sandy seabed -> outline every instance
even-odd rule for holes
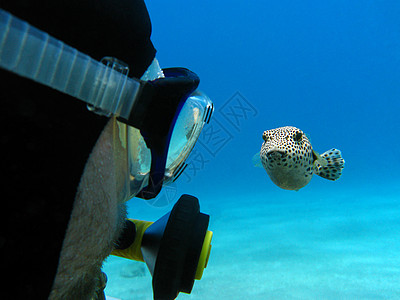
[[[228,197],[221,201],[212,201],[206,197],[201,198],[202,211],[209,214],[211,218],[209,229],[214,232],[211,257],[201,280],[196,282],[190,295],[181,293],[177,299],[216,299],[220,300],[243,299],[400,299],[400,190],[380,192],[385,189],[376,188],[373,190],[347,190],[323,192],[309,190],[284,193],[274,192],[256,196],[237,195]],[[124,300],[143,300],[152,299],[152,278],[144,263],[136,262],[116,257],[109,257],[103,269],[109,278],[106,290],[107,295]]]

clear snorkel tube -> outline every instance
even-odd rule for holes
[[[53,88],[85,102],[94,108],[97,113],[109,116],[114,115],[122,119],[128,119],[137,94],[140,92],[140,81],[127,77],[128,67],[113,63],[112,59],[106,59],[106,64],[99,62],[56,39],[44,32],[13,16],[4,10],[0,10],[0,67]]]
[[[99,62],[54,38],[23,21],[0,9],[0,67],[48,86],[86,102],[93,112],[110,117],[114,116],[124,123],[117,122],[113,130],[114,138],[115,160],[118,160],[116,174],[123,172],[127,173],[124,189],[119,191],[128,199],[135,196],[139,191],[149,184],[150,169],[154,158],[143,137],[140,130],[128,125],[132,122],[132,110],[143,92],[144,86],[143,81],[128,77],[128,67],[116,59],[108,57]],[[165,165],[163,184],[167,184],[177,179],[186,166],[184,162],[194,146],[204,125],[209,122],[214,108],[209,98],[196,89],[186,100],[174,125],[168,149],[168,154]],[[147,80],[164,77],[156,59],[142,79]],[[126,163],[126,167],[119,166],[121,161]]]

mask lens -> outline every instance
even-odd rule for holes
[[[175,172],[180,165],[185,161],[192,150],[199,136],[204,125],[208,114],[211,114],[212,110],[211,100],[204,94],[196,90],[186,101],[177,119],[172,135],[168,152],[166,167],[165,178],[164,180],[167,184],[169,180],[174,179]]]
[[[196,90],[186,101],[176,121],[171,137],[164,176],[164,184],[168,184],[177,178],[177,170],[186,159],[192,150],[199,136],[204,125],[210,119],[213,108],[211,100],[204,94]],[[131,126],[127,126],[129,171],[130,181],[131,198],[135,196],[138,192],[148,185],[152,158],[150,149],[147,146],[139,130]]]

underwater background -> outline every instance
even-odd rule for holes
[[[214,233],[210,258],[201,280],[195,282],[191,295],[179,294],[179,299],[400,299],[400,129],[400,1],[308,1],[204,1],[146,1],[153,27],[152,41],[157,49],[157,57],[162,67],[183,66],[195,71],[201,78],[200,88],[213,100],[215,107],[213,119],[204,129],[181,177],[151,202],[133,198],[128,204],[130,218],[155,221],[170,210],[182,193],[192,194],[199,199],[202,212],[210,215],[210,229]],[[298,192],[283,190],[273,184],[264,169],[255,167],[252,159],[262,146],[262,131],[287,125],[296,126],[309,135],[314,149],[320,154],[333,147],[340,149],[346,162],[341,179],[333,182],[314,176],[309,184]],[[106,295],[122,299],[152,299],[151,276],[145,264],[111,256],[103,268],[108,278]]]

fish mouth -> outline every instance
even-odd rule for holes
[[[268,150],[266,154],[268,156],[266,157],[282,158],[286,156],[286,151],[274,148],[269,150]]]

